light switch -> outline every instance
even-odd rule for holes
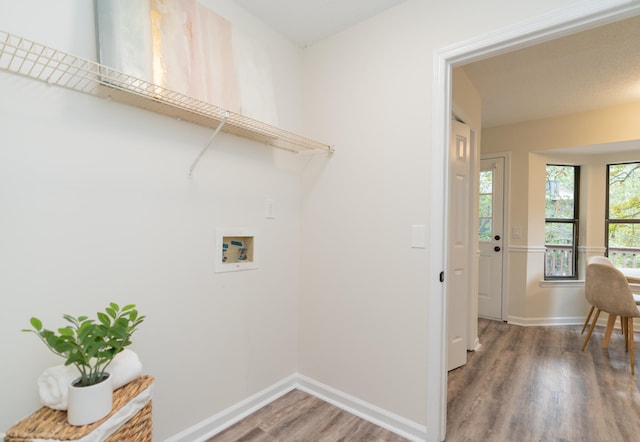
[[[512,230],[512,238],[521,238],[521,227],[513,227]]]
[[[275,205],[274,200],[270,199],[266,199],[265,204],[265,218],[268,219],[275,219]]]
[[[426,240],[425,225],[412,225],[411,230],[411,248],[426,248]]]

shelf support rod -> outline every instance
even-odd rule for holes
[[[213,142],[216,137],[229,118],[229,111],[225,112],[225,113],[223,118],[218,125],[215,130],[208,142],[205,146],[200,152],[191,165],[189,169],[188,176],[192,176],[193,172],[197,165],[200,160],[205,153]]]

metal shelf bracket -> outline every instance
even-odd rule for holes
[[[200,160],[205,153],[213,142],[216,137],[229,118],[229,112],[226,112],[222,120],[218,125],[215,130],[208,142],[200,152],[191,165],[188,172],[188,176],[192,176],[193,172],[197,165]]]

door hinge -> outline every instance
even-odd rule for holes
[[[440,282],[444,282],[445,278],[445,274],[444,271],[441,271],[439,275],[439,280]]]

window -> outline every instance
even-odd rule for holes
[[[611,164],[607,165],[607,191],[606,218],[605,222],[607,255],[617,267],[627,267],[636,268],[640,267],[640,217],[640,163]]]
[[[479,208],[479,241],[491,241],[493,229],[492,222],[493,224],[493,170],[489,170],[485,171],[480,171]]]
[[[545,279],[577,279],[576,269],[577,257],[578,228],[579,174],[580,170],[579,166],[555,165],[546,165],[545,217]]]

